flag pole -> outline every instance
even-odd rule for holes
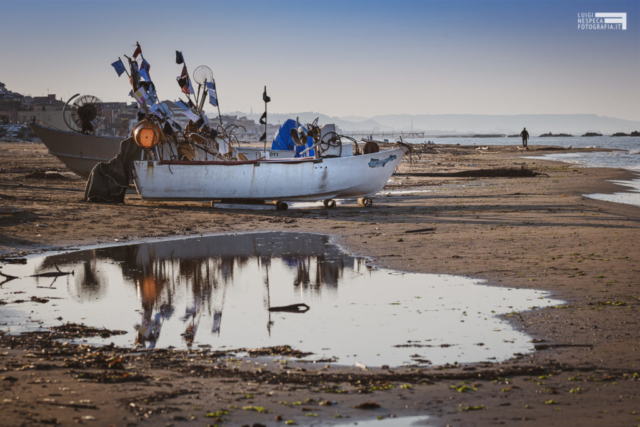
[[[217,95],[217,86],[216,88],[216,98],[217,108],[219,115],[220,126],[221,125],[223,125],[223,121],[222,121],[220,109],[219,104],[219,97]],[[214,86],[215,88],[215,84],[214,82]],[[214,81],[215,83],[215,78]]]
[[[206,99],[207,92],[208,92],[206,84],[208,82],[205,78],[204,85],[204,90],[202,94],[202,98],[200,100],[199,96],[202,85],[199,84],[198,95],[199,102],[198,107],[200,111],[204,112],[204,103]]]
[[[198,92],[196,96],[196,106],[198,110],[202,110],[202,107],[200,107],[201,102],[200,101],[200,93],[202,86],[201,84],[198,84]],[[202,94],[204,95],[204,93]],[[204,100],[204,96],[203,97]],[[206,80],[205,81],[206,83]]]
[[[149,84],[150,82],[153,86],[156,93],[157,103],[160,104],[161,104],[161,99],[159,95],[155,86],[155,85],[151,79],[149,71],[147,71],[147,74],[150,78]],[[141,51],[140,55],[143,61],[146,61]],[[125,70],[126,72],[126,69]]]
[[[144,111],[145,115],[149,115],[149,108],[146,103],[146,101],[142,104],[142,108]],[[126,55],[123,55],[128,59],[129,65],[131,68],[132,62],[135,62],[137,66],[137,61],[136,59],[132,59]],[[132,88],[132,92],[136,93],[134,82],[134,80],[131,75],[130,78]],[[126,73],[126,69],[125,67],[125,71]]]
[[[215,78],[213,78],[213,81],[212,81],[216,95],[216,104],[219,116],[219,121],[221,126],[223,125],[223,121],[222,121],[220,109],[219,104],[219,99],[217,91],[217,87],[215,84]]]
[[[267,100],[266,98],[264,99],[265,103],[265,115],[264,134],[265,136],[263,153],[266,153],[266,149],[267,139],[266,141],[267,127],[268,116],[267,113]],[[264,86],[264,92],[266,95],[266,86]]]
[[[181,52],[181,54],[184,66],[187,70],[187,78],[190,83],[190,79],[191,79],[188,72],[188,68],[186,64],[186,60],[184,58],[184,54],[183,56]],[[187,94],[188,98],[191,102],[191,98],[189,93],[188,96]],[[195,105],[197,106],[197,99]]]

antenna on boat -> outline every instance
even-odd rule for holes
[[[196,104],[198,109],[201,110],[203,109],[204,101],[206,98],[207,90],[205,89],[202,93],[202,98],[200,98],[200,93],[204,84],[205,86],[207,82],[213,82],[213,73],[211,69],[205,65],[201,65],[196,68],[193,73],[194,80],[198,83],[198,93],[196,97]]]
[[[199,111],[203,111],[203,109],[207,93],[210,95],[210,103],[217,107],[219,117],[220,125],[223,125],[215,83],[212,70],[208,67],[204,65],[201,65],[194,70],[193,75],[195,81],[199,84],[198,95],[196,98],[196,107]],[[204,86],[202,94],[202,98],[199,98],[201,87]]]
[[[263,99],[265,103],[265,111],[261,117],[259,122],[264,125],[264,132],[261,138],[260,137],[260,142],[264,142],[264,152],[266,152],[267,127],[267,105],[271,100],[271,98],[267,95],[267,91],[266,86],[264,86]]]

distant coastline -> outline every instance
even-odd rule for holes
[[[539,137],[573,137],[573,135],[564,133],[562,133],[554,134],[550,132],[548,133],[539,135]]]
[[[623,133],[624,132],[619,132],[612,134],[612,137],[640,137],[640,132],[636,131],[634,131],[629,134]]]

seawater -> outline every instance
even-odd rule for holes
[[[534,147],[538,145],[549,145],[578,148],[601,148],[619,150],[608,152],[570,153],[572,152],[547,154],[542,156],[526,156],[523,152],[523,157],[537,159],[561,161],[583,167],[602,167],[626,169],[640,174],[640,137],[619,137],[604,136],[600,137],[570,137],[548,138],[532,137],[529,141],[529,146]],[[431,141],[437,144],[458,144],[467,146],[506,145],[514,145],[521,146],[521,138],[421,138],[406,140],[413,143],[420,143]],[[613,194],[586,194],[585,197],[640,206],[640,184],[637,179],[630,181],[614,181],[621,186],[621,191]]]
[[[368,366],[433,365],[505,359],[532,350],[531,338],[503,318],[534,307],[546,307],[561,303],[542,291],[485,285],[482,280],[452,275],[414,274],[375,268],[367,258],[347,253],[331,242],[328,236],[305,233],[251,233],[235,235],[223,235],[94,248],[29,258],[27,265],[4,265],[3,273],[21,278],[4,283],[0,288],[0,327],[6,334],[41,330],[71,322],[127,332],[107,338],[85,338],[88,344],[110,344],[133,348],[169,348],[226,350],[285,345],[313,354],[307,360],[323,359],[346,365],[361,363]],[[268,309],[302,303],[311,308],[304,313],[274,312]],[[75,275],[56,278],[28,277],[41,272],[55,271],[54,265],[64,271],[73,271]],[[34,295],[49,302],[31,300]]]

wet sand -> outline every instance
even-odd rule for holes
[[[162,351],[136,353],[122,349],[64,345],[45,334],[0,337],[2,406],[0,425],[24,425],[90,423],[97,425],[241,425],[246,424],[283,425],[288,419],[300,425],[324,425],[376,417],[428,415],[430,425],[635,425],[639,423],[640,339],[637,322],[640,299],[639,208],[585,198],[582,194],[624,191],[623,187],[605,181],[633,178],[629,171],[577,167],[556,162],[519,158],[549,152],[533,146],[528,153],[512,147],[491,147],[487,150],[458,146],[423,147],[422,160],[412,166],[405,162],[369,210],[351,203],[334,209],[310,208],[281,211],[213,208],[201,203],[145,203],[136,195],[127,196],[126,206],[83,203],[84,181],[74,176],[40,144],[0,144],[0,253],[14,257],[44,250],[118,241],[132,241],[167,236],[256,231],[308,231],[332,235],[347,251],[371,257],[376,265],[405,271],[465,275],[487,280],[490,285],[548,290],[565,305],[513,314],[508,320],[535,339],[538,350],[503,362],[456,366],[453,360],[446,367],[377,369],[277,361],[273,356],[232,360],[201,350],[192,352]],[[478,170],[519,169],[525,167],[539,176],[455,176],[456,172]],[[363,402],[377,402],[379,409],[354,409]]]

